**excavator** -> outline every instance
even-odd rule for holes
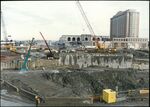
[[[59,59],[59,55],[55,53],[52,52],[49,46],[42,33],[40,32],[39,32],[43,39],[49,51],[48,55],[47,53],[47,58],[50,59]]]
[[[98,38],[96,38],[94,31],[90,23],[89,22],[89,21],[83,9],[81,4],[80,4],[79,0],[77,0],[77,2],[76,3],[80,11],[83,18],[84,19],[87,26],[92,36],[94,41],[95,41],[96,49],[97,52],[110,52],[111,53],[116,52],[116,49],[114,48],[107,48],[105,44],[105,41],[102,42],[104,43],[100,43]]]

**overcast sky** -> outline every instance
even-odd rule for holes
[[[36,39],[42,39],[38,31],[42,32],[46,39],[51,40],[58,40],[61,36],[62,35],[73,35],[88,34],[90,33],[76,4],[76,1],[1,1],[1,8],[3,15],[4,21],[6,26],[5,27],[7,31],[8,35],[12,36],[13,40],[31,40],[33,36]],[[149,1],[80,1],[81,4],[91,24],[96,35],[110,35],[110,18],[114,15],[119,11],[124,11],[128,9],[136,9],[136,11],[140,12],[140,20],[139,37],[144,38],[149,38]],[[2,32],[1,31],[1,38],[2,40],[4,36]],[[2,23],[1,25],[1,30],[3,30]]]

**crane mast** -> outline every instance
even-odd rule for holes
[[[33,37],[29,47],[28,53],[27,53],[24,61],[21,68],[21,72],[26,71],[28,71],[27,65],[28,59],[30,55],[31,49],[32,44],[33,44],[34,39]]]

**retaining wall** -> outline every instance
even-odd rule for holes
[[[113,68],[130,68],[132,67],[132,63],[133,55],[131,54],[124,54],[120,55],[116,54],[108,54],[92,53],[62,53],[61,55],[60,53],[59,64],[60,65],[68,65],[75,66],[79,68],[81,68],[91,66],[99,66]]]

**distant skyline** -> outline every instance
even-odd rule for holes
[[[1,1],[1,10],[3,14],[4,21],[6,26],[5,26],[8,35],[11,35],[13,40],[31,40],[33,36],[36,40],[42,39],[41,34],[40,36],[39,32],[42,32],[44,36],[47,40],[60,40],[58,39],[63,35],[71,35],[90,34],[89,30],[88,29],[76,4],[76,1]],[[81,4],[91,24],[96,35],[103,35],[110,36],[110,18],[114,16],[118,11],[124,11],[128,9],[134,9],[140,13],[139,37],[140,38],[149,38],[149,1],[80,1]],[[2,41],[4,39],[3,28],[2,23],[1,25],[1,37]]]

